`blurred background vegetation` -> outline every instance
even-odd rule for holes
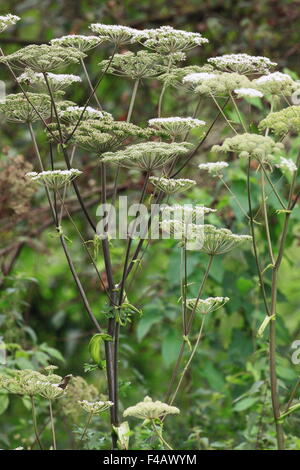
[[[34,155],[28,132],[21,126],[10,125],[1,120],[0,191],[1,231],[0,252],[2,267],[0,311],[1,335],[9,346],[8,357],[12,368],[39,368],[51,363],[58,364],[60,373],[82,376],[105,394],[105,376],[103,372],[84,372],[84,365],[89,359],[87,344],[93,332],[79,299],[58,241],[53,235],[42,189],[32,193],[23,176],[34,164]],[[261,305],[254,262],[250,251],[238,252],[226,256],[214,264],[206,289],[206,296],[227,295],[232,302],[209,322],[204,339],[179,396],[177,404],[182,414],[167,429],[175,448],[235,448],[239,449],[272,447],[275,443],[267,388],[267,339],[256,339],[256,331],[264,317]],[[256,55],[264,55],[279,63],[279,69],[289,69],[299,74],[300,0],[231,1],[227,0],[179,0],[71,1],[1,0],[0,14],[12,13],[21,17],[22,21],[1,35],[1,46],[7,54],[25,45],[45,43],[52,38],[71,33],[89,34],[88,25],[94,22],[122,24],[139,28],[158,27],[165,24],[201,33],[211,41],[207,46],[192,50],[188,64],[204,64],[208,57],[228,53],[244,52]],[[121,333],[121,401],[128,406],[140,400],[147,394],[159,399],[164,397],[181,340],[179,306],[179,251],[171,241],[153,243],[145,256],[142,269],[129,291],[130,302],[143,310],[142,319],[134,319]],[[279,345],[281,357],[278,369],[279,376],[291,389],[300,372],[300,368],[290,363],[292,341],[300,337],[299,267],[300,263],[299,243],[300,213],[296,209],[293,221],[293,236],[288,241],[288,249],[280,281],[280,299]],[[236,231],[244,227],[239,209],[225,191],[213,181],[204,181],[195,171],[197,163],[209,159],[209,148],[223,139],[223,123],[219,122],[197,158],[185,170],[183,175],[195,177],[199,184],[181,201],[205,204],[218,209],[224,225]],[[9,403],[6,395],[0,395],[0,445],[7,448],[20,445],[20,433],[26,446],[33,436],[27,428],[26,404],[16,399]],[[131,82],[117,77],[105,76],[98,94],[105,107],[117,119],[125,119],[132,86]],[[69,226],[73,242],[71,248],[92,305],[101,318],[105,297],[84,254]],[[143,82],[134,111],[133,122],[143,122],[154,116],[160,85],[158,81]],[[86,153],[81,152],[79,165],[86,170],[80,183],[88,205],[94,212],[99,199],[99,179],[95,163]],[[173,88],[167,91],[164,107],[165,113],[176,116],[192,114],[193,96],[179,95]],[[192,295],[196,293],[205,265],[205,258],[196,253],[190,253],[188,269]],[[300,449],[299,419],[293,415],[288,424],[288,447]],[[110,53],[108,48],[100,48],[86,59],[93,80],[99,72],[97,64]],[[232,187],[246,208],[243,173],[236,170],[229,175]],[[128,173],[122,182],[124,190],[139,188],[141,183],[135,173]],[[84,103],[87,87],[77,87],[66,97],[78,103]],[[60,440],[65,448],[72,445],[72,438],[64,433],[64,419],[60,431]],[[8,92],[18,92],[2,66],[0,77],[7,82]],[[199,118],[209,121],[215,115],[206,105],[199,112]],[[125,246],[113,246],[113,257],[117,267]],[[107,446],[98,440],[96,435],[89,447]],[[83,220],[77,217],[74,203],[75,221],[85,229]],[[41,130],[38,138],[45,144],[45,138]],[[192,137],[196,143],[199,137],[195,132]],[[272,235],[276,239],[276,225]]]

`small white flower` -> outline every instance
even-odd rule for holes
[[[184,77],[182,81],[183,83],[187,83],[198,84],[204,81],[216,78],[218,74],[206,72],[198,72],[200,73],[195,73],[189,74]]]
[[[68,35],[53,39],[49,42],[52,44],[66,47],[72,47],[80,51],[85,52],[97,46],[101,43],[101,38],[96,36],[74,35]]]
[[[137,30],[133,28],[121,25],[109,25],[98,23],[90,24],[90,28],[94,33],[99,34],[100,38],[104,39],[118,45],[122,44],[133,43],[137,41],[141,34],[141,31]]]
[[[208,62],[212,64],[219,69],[223,71],[233,72],[237,72],[243,74],[264,73],[269,72],[269,69],[277,65],[275,62],[271,62],[269,58],[258,56],[251,56],[247,54],[230,54],[208,59]]]
[[[71,74],[55,74],[50,72],[46,75],[50,84],[52,91],[56,91],[67,87],[73,83],[81,82],[81,78],[79,76]],[[34,72],[30,70],[27,70],[18,77],[18,82],[22,84],[27,84],[31,86],[36,86],[42,89],[43,92],[48,91],[44,75],[42,73]]]
[[[32,181],[36,181],[52,189],[56,190],[70,183],[74,179],[82,173],[79,169],[70,169],[68,170],[60,170],[44,171],[39,173],[35,172],[26,173],[27,177],[31,178]]]
[[[202,127],[206,125],[206,122],[201,120],[189,117],[183,118],[185,117],[169,117],[167,118],[154,118],[149,120],[149,125],[158,129],[165,130],[171,135],[175,137],[179,135],[183,134],[187,132],[193,128]]]
[[[219,162],[215,162],[205,163],[199,164],[198,168],[201,170],[208,171],[208,173],[213,175],[214,176],[222,176],[221,173],[221,171],[229,166],[227,162],[221,161],[217,161]]]
[[[259,97],[259,98],[263,97],[263,93],[260,91],[253,88],[241,88],[239,89],[235,89],[234,91],[238,96],[239,97],[245,97],[252,98]]]
[[[17,23],[20,19],[18,16],[10,14],[6,14],[8,15],[0,16],[0,32],[2,32],[8,27]]]
[[[188,179],[176,179],[160,177],[151,176],[149,179],[152,184],[160,190],[166,193],[167,194],[173,194],[182,192],[186,191],[196,185],[196,181]]]
[[[297,83],[287,74],[279,72],[275,72],[267,75],[264,75],[253,81],[254,85],[265,94],[278,95],[291,95],[297,87]]]
[[[280,161],[277,165],[276,163],[275,166],[281,169],[283,173],[289,173],[291,174],[297,171],[297,167],[293,160],[292,159],[288,159],[284,157],[280,157]]]
[[[151,397],[146,396],[143,402],[138,403],[134,406],[128,408],[124,411],[123,416],[125,417],[130,416],[145,420],[146,418],[151,420],[160,418],[170,414],[179,414],[180,410],[176,407],[169,405],[160,401],[153,401]]]
[[[188,309],[196,312],[197,313],[205,315],[220,308],[231,299],[227,298],[229,297],[208,297],[210,298],[202,299],[193,298],[187,299],[187,300],[186,304]]]
[[[102,413],[101,412],[105,411],[112,406],[113,406],[113,402],[109,401],[98,401],[92,402],[85,400],[81,400],[83,401],[78,401],[78,403],[84,411],[85,411],[92,414]]]

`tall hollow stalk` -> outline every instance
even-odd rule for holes
[[[56,439],[55,430],[53,414],[52,403],[50,399],[49,401],[49,408],[50,412],[51,428],[52,432],[53,448],[55,450],[57,450],[56,443]]]
[[[131,120],[133,110],[139,84],[140,80],[138,79],[136,79],[134,83],[133,89],[130,102],[129,108],[127,116],[126,122],[130,122]]]
[[[32,415],[34,430],[37,444],[38,443],[40,450],[44,450],[43,449],[39,436],[39,434],[37,426],[37,422],[36,411],[35,407],[34,396],[31,395],[30,397],[31,403]]]

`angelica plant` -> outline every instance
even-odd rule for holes
[[[300,162],[287,157],[287,145],[281,138],[289,133],[299,132],[299,115],[297,107],[285,104],[298,85],[289,75],[273,70],[277,65],[268,58],[239,54],[230,54],[209,59],[207,64],[180,66],[191,49],[205,46],[208,40],[199,33],[176,30],[169,26],[141,31],[127,26],[95,23],[90,26],[94,36],[72,35],[52,39],[49,44],[27,46],[11,54],[2,53],[1,64],[7,66],[21,93],[8,95],[0,110],[8,121],[28,128],[36,159],[36,167],[27,174],[27,180],[40,184],[45,190],[56,236],[61,245],[81,300],[95,333],[90,342],[90,354],[96,369],[101,369],[106,373],[107,400],[78,400],[79,406],[89,414],[80,441],[84,439],[93,416],[109,409],[113,449],[126,447],[127,422],[121,421],[120,404],[119,355],[120,331],[126,333],[126,326],[141,310],[130,303],[128,291],[138,275],[143,278],[141,263],[145,252],[151,249],[151,242],[145,242],[156,213],[151,214],[143,231],[134,237],[138,217],[126,232],[125,249],[115,265],[111,249],[116,241],[98,232],[96,221],[85,201],[82,187],[85,175],[78,156],[83,149],[99,181],[101,202],[104,207],[110,202],[114,204],[120,188],[119,179],[123,174],[127,179],[133,170],[141,178],[138,197],[139,204],[161,203],[171,198],[180,203],[180,194],[196,189],[198,175],[208,174],[215,182],[219,179],[236,199],[244,217],[241,233],[233,233],[228,219],[225,229],[218,220],[215,207],[206,207],[207,201],[199,201],[199,206],[187,209],[185,218],[181,217],[181,204],[166,205],[158,216],[168,216],[159,223],[161,232],[175,237],[181,258],[179,269],[180,296],[177,308],[181,324],[180,332],[181,344],[163,402],[147,398],[135,406],[127,407],[122,416],[147,420],[163,447],[172,448],[162,434],[165,417],[179,414],[179,409],[174,406],[190,365],[195,359],[204,330],[204,319],[229,302],[227,295],[203,298],[214,260],[222,263],[222,256],[232,251],[252,248],[258,274],[262,300],[267,318],[259,333],[269,329],[269,376],[274,422],[279,450],[284,448],[283,418],[298,409],[291,399],[287,410],[282,414],[276,371],[276,334],[278,278],[291,216],[300,194],[297,190],[297,174]],[[114,114],[106,111],[105,94],[100,85],[105,74],[135,81],[125,114],[126,121],[117,120]],[[85,280],[75,263],[69,233],[71,225],[98,283],[106,300],[106,310],[100,313],[92,308],[85,286]],[[224,125],[225,136],[219,135],[216,145],[211,146],[211,156],[222,153],[225,161],[198,161],[199,170],[193,171],[193,179],[177,177],[193,158],[200,156],[199,151],[219,117]],[[49,400],[53,442],[56,449],[56,439],[52,406],[53,399],[64,400],[66,394],[57,381],[51,382],[51,375],[45,379],[21,384],[30,396],[37,394]],[[146,122],[140,122],[137,104],[138,88],[147,80],[156,80],[160,87],[157,100]],[[191,116],[165,116],[164,97],[170,87],[174,93],[183,93],[197,103]],[[231,188],[226,174],[233,163],[239,165],[245,176],[248,208],[244,208]],[[191,294],[188,276],[188,256],[190,251],[206,257],[207,261],[203,276],[197,280],[197,295]],[[279,240],[272,239],[268,202],[270,193],[276,198],[279,207],[277,217],[283,220]],[[97,56],[100,46],[107,53],[106,58],[99,63],[99,75],[93,84],[84,60],[89,53]],[[264,114],[255,127],[247,119],[245,108],[253,98],[263,101]],[[86,225],[82,230],[70,213],[66,195],[72,191]],[[89,90],[84,102],[76,103],[65,100],[64,93],[77,86],[85,86]],[[261,201],[257,212],[262,214],[261,223],[257,224],[251,190],[254,185],[260,190]],[[275,168],[282,173],[289,188],[280,194],[272,172]],[[0,18],[0,31],[18,21],[12,14]],[[202,119],[202,99],[215,116],[211,123]],[[261,258],[259,243],[266,237],[268,262]],[[41,126],[48,139],[47,150],[38,139]],[[14,388],[20,391],[18,382],[9,383],[4,380],[1,386]],[[203,318],[195,339],[194,330],[198,315]],[[55,73],[71,66],[70,74]],[[203,219],[212,215],[215,221],[207,223]],[[103,261],[105,282],[99,268]],[[84,73],[84,80],[78,75],[80,66]],[[236,117],[228,119],[228,111]],[[267,289],[267,284],[271,285],[271,295]],[[65,223],[64,214],[71,224]]]

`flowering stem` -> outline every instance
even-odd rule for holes
[[[256,236],[255,232],[253,214],[252,210],[251,193],[250,175],[251,165],[251,161],[249,157],[248,161],[247,180],[247,188],[248,202],[250,222],[250,226],[252,238],[252,242],[254,255],[259,279],[259,282],[267,314],[270,315],[269,307],[268,304],[265,290],[263,277],[262,272],[260,265],[256,241]]]
[[[238,199],[238,198],[230,188],[225,181],[221,175],[218,175],[218,177],[222,183],[231,195],[236,202],[241,211],[245,216],[248,220],[250,218],[242,206]]]
[[[180,378],[178,384],[172,397],[170,401],[170,405],[172,405],[176,397],[183,380],[184,377],[192,361],[198,347],[202,335],[205,319],[205,315],[204,315],[202,320],[200,329],[197,338],[195,345],[187,362],[181,374],[180,373]]]
[[[248,132],[246,128],[246,126],[243,120],[237,105],[235,100],[231,92],[230,93],[230,97],[236,111],[240,122],[242,126],[245,133],[247,133]]]
[[[87,421],[82,434],[80,438],[79,442],[83,442],[81,441],[83,440],[85,436],[89,425],[93,416],[93,412],[90,412]]]
[[[136,79],[134,85],[131,97],[128,113],[126,123],[130,122],[134,105],[136,97],[139,84],[139,79]]]
[[[159,98],[158,107],[158,118],[162,117],[161,116],[162,110],[162,105],[163,99],[167,86],[165,81],[162,88]],[[169,59],[167,68],[166,73],[167,75],[170,71],[170,70],[172,62],[172,58],[170,57]]]
[[[50,413],[51,427],[52,431],[53,447],[55,451],[56,449],[56,440],[55,431],[53,415],[52,404],[51,400],[49,400],[49,407]]]
[[[212,265],[213,260],[214,256],[211,255],[199,289],[196,301],[193,309],[187,323],[187,335],[190,333],[192,326],[195,314],[195,312],[201,296]],[[184,352],[187,341],[184,338],[181,345],[176,363],[173,371],[171,379],[166,396],[166,400],[169,400],[171,395],[172,389],[175,382],[176,378],[181,362]]]
[[[102,107],[96,94],[95,92],[94,94],[94,89],[92,84],[87,70],[83,59],[81,57],[80,62],[81,64],[85,75],[90,89],[93,94],[94,97],[96,102],[99,109],[102,110]]]
[[[161,433],[157,428],[154,422],[154,420],[151,420],[152,427],[155,433],[158,437],[160,441],[163,445],[167,447],[167,449],[172,450],[174,449],[167,443],[167,441],[163,438],[162,434],[162,430]]]
[[[268,218],[266,202],[265,183],[264,173],[261,169],[261,176],[262,196],[262,208],[265,225],[266,234],[267,236],[267,241],[269,252],[270,258],[273,266],[275,263],[273,252],[272,243],[270,233],[269,222]]]
[[[37,422],[35,404],[33,395],[30,396],[31,402],[32,414],[34,429],[36,440],[37,441],[41,451],[43,448],[40,440],[37,426]]]
[[[218,109],[229,126],[234,132],[236,134],[238,134],[236,130],[232,125],[226,116],[224,112],[223,108],[221,108],[218,102],[213,95],[214,94],[210,94],[211,97],[216,105]]]

